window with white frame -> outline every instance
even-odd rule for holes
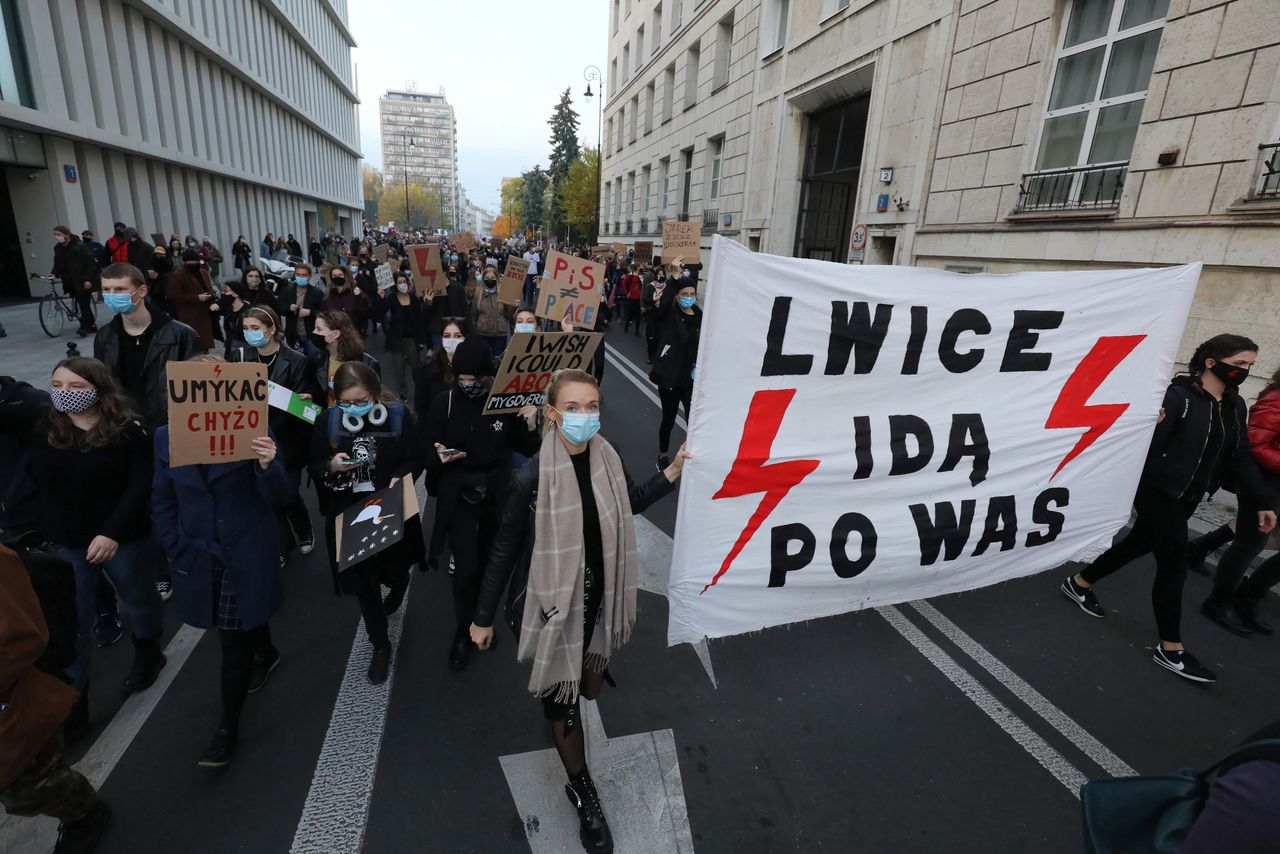
[[[662,96],[661,121],[666,122],[672,118],[674,109],[674,96],[676,71],[674,61],[665,70],[663,75]]]
[[[769,54],[784,46],[789,12],[789,0],[764,0],[763,6],[762,39],[761,50],[762,54]]]
[[[652,172],[652,166],[646,166],[642,168],[641,195],[641,215],[647,217],[650,209],[651,178]]]
[[[1113,207],[1117,206],[1157,53],[1169,0],[1073,0],[1061,35],[1036,158],[1036,170],[1080,170],[1035,178],[1025,182],[1020,207]]]
[[[637,30],[636,37],[635,70],[638,72],[645,62],[644,40],[645,34],[645,29],[642,23]]]
[[[621,17],[620,10],[620,0],[613,0],[612,17],[612,34],[616,35],[618,31]]]
[[[608,213],[610,209],[612,185],[612,181],[608,181],[603,183],[602,192],[602,200],[601,219],[608,219]],[[607,224],[604,229],[607,230]]]
[[[848,8],[850,4],[850,0],[822,0],[820,12],[820,20],[823,20],[840,11]]]
[[[717,24],[716,30],[715,53],[712,71],[712,91],[715,91],[729,83],[730,58],[734,21],[732,12]]]
[[[662,3],[658,3],[655,7],[652,14],[651,35],[652,52],[656,54],[659,48],[661,43],[663,8]]]
[[[720,136],[708,141],[708,158],[710,165],[709,201],[713,205],[719,200],[721,183],[724,137]]]
[[[622,63],[623,83],[630,79],[632,73],[631,52],[631,48],[630,43],[626,43],[623,48],[621,65]]]
[[[645,89],[643,131],[646,135],[652,131],[656,96],[656,82],[650,82]]]
[[[662,158],[659,162],[660,200],[659,210],[665,212],[669,204],[670,180],[671,180],[670,167],[670,158]]]
[[[697,103],[697,93],[699,81],[699,69],[701,58],[700,43],[690,47],[686,53],[686,68],[683,109],[688,109]]]
[[[672,12],[671,19],[670,32],[674,33],[681,23],[681,17],[682,7],[684,0],[669,0]]]
[[[637,136],[637,120],[639,112],[639,94],[632,97],[628,111],[628,135],[627,139],[628,143],[635,143]]]
[[[634,171],[627,174],[627,201],[626,216],[629,218],[633,217],[636,211],[636,174]]]

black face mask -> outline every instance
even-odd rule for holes
[[[324,336],[317,332],[313,332],[309,334],[312,341],[320,350],[327,350],[328,344],[329,343]]]
[[[342,289],[345,285],[345,279],[341,277],[336,277],[332,279],[333,286],[338,289]]]
[[[1209,368],[1210,372],[1220,379],[1227,388],[1235,389],[1240,387],[1247,379],[1250,373],[1249,369],[1236,366],[1224,362],[1216,361],[1214,365]]]

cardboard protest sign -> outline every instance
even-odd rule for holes
[[[651,241],[637,241],[635,244],[635,258],[640,262],[646,264],[651,263],[654,256],[654,243]]]
[[[604,280],[604,267],[599,263],[575,257],[553,250],[548,254],[537,297],[536,315],[560,322],[570,322],[576,327],[590,329],[594,327],[597,312],[602,296],[602,287]]]
[[[444,292],[447,283],[441,261],[439,244],[427,243],[407,246],[406,250],[410,263],[415,289],[419,295]]]
[[[199,464],[209,464],[257,458],[250,445],[252,439],[267,436],[268,386],[266,366],[256,363],[219,363],[171,361],[166,364],[170,459],[171,467]]]
[[[1201,267],[964,275],[924,267],[858,266],[756,254],[727,238],[713,240],[688,435],[695,458],[683,470],[670,578],[670,643],[692,641],[977,588],[1098,556],[1128,519]]]
[[[372,249],[371,256],[380,264],[385,264],[388,259],[391,246],[385,243],[376,246]]]
[[[397,485],[371,493],[351,505],[334,521],[335,547],[339,572],[356,565],[393,546],[403,540],[407,522],[418,514],[416,491],[411,478],[402,478]]]
[[[611,245],[598,244],[591,248],[591,255],[609,255],[616,254]]]
[[[685,222],[674,220],[666,220],[663,224],[663,245],[661,249],[661,261],[666,264],[682,256],[686,264],[700,264],[700,250],[701,228],[700,223],[691,221]]]
[[[271,407],[284,411],[304,421],[309,424],[313,424],[322,410],[320,406],[299,396],[296,392],[268,380],[268,402]]]
[[[593,356],[603,337],[602,333],[572,332],[536,332],[532,333],[516,333],[505,351],[483,411],[490,415],[516,412],[526,405],[542,405],[552,374],[557,370],[573,368],[588,370]]]
[[[498,298],[500,302],[518,305],[522,300],[524,282],[530,265],[530,261],[512,256],[507,259],[503,275],[499,280],[498,287]]]
[[[625,252],[627,248],[625,244],[619,242],[615,242],[611,244],[611,248],[615,254],[620,254]]]
[[[492,249],[497,250],[501,249],[504,245],[503,239],[498,237],[492,237],[490,240],[490,245]]]
[[[474,236],[469,232],[460,232],[453,236],[453,244],[456,249],[461,252],[469,251],[477,245]]]
[[[375,272],[376,284],[378,288],[389,288],[393,286],[394,282],[394,276],[393,272],[388,264],[382,263],[375,268]]]

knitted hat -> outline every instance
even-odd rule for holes
[[[494,376],[495,372],[492,355],[488,344],[478,336],[472,336],[465,339],[458,347],[453,358],[451,367],[453,375],[473,375],[479,377]]]
[[[199,251],[194,248],[188,248],[182,252],[182,258],[183,262],[196,262],[201,261],[201,256]]]

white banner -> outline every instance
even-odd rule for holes
[[[683,471],[671,574],[669,643],[688,642],[976,588],[1097,556],[1126,521],[1201,267],[967,275],[926,268],[847,265],[754,254],[735,242],[716,237],[710,261],[688,443],[695,458]]]

